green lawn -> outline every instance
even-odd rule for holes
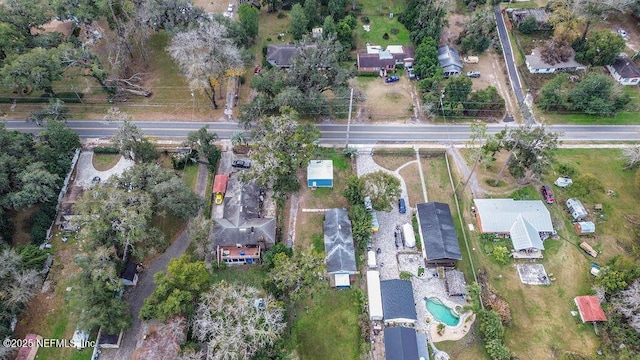
[[[586,125],[627,125],[631,124],[635,125],[640,123],[640,116],[638,116],[638,112],[620,112],[616,115],[612,117],[604,117],[595,115],[581,114],[566,114],[542,112],[539,118],[544,119],[544,122],[550,124],[563,124]]]
[[[397,15],[404,11],[406,4],[402,1],[396,2],[389,0],[382,0],[380,1],[368,1],[364,2],[362,12],[359,16],[358,21],[358,25],[355,31],[357,35],[357,49],[364,49],[367,43],[374,45],[379,45],[385,47],[388,45],[412,45],[410,40],[408,31],[397,19]],[[369,20],[370,32],[364,31],[363,24],[364,26],[363,17],[367,17]],[[393,28],[399,31],[395,34],[391,33]],[[385,33],[389,36],[387,40],[382,37]],[[395,14],[391,19],[390,13]]]
[[[265,276],[265,273],[260,265],[245,265],[241,266],[229,266],[223,269],[217,270],[213,270],[212,278],[214,283],[216,283],[224,280],[229,283],[241,283],[255,287],[259,289],[262,287],[262,280]]]
[[[198,172],[198,168],[199,168],[198,164],[191,164],[191,162],[188,166],[187,165],[183,171],[182,179],[183,178],[184,183],[194,191],[196,191]]]
[[[352,360],[359,359],[360,335],[358,324],[358,310],[354,305],[354,292],[350,290],[339,290],[324,288],[315,293],[298,307],[296,315],[296,320],[292,327],[291,338],[291,345],[295,347],[300,359],[319,360]]]

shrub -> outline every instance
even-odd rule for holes
[[[572,185],[567,188],[567,192],[571,197],[584,198],[590,195],[592,196],[598,193],[604,192],[604,187],[600,180],[592,176],[584,176],[578,178],[574,180]]]
[[[278,19],[282,19],[288,16],[283,12],[279,12],[281,13],[278,13],[277,17]]]
[[[390,30],[391,34],[397,35],[395,34],[397,34],[401,31],[400,30],[396,28],[393,28]]]
[[[95,147],[93,150],[94,153],[99,154],[118,154],[119,152],[117,148],[113,147]]]
[[[501,265],[505,265],[509,263],[510,259],[509,254],[509,250],[504,246],[499,245],[494,247],[492,253],[491,251],[491,256],[497,263]]]
[[[537,28],[537,24],[536,20],[534,16],[529,16],[519,25],[519,29],[521,33],[526,34],[530,34],[534,32]]]
[[[361,19],[362,23],[364,24],[368,24],[370,23],[370,19],[366,16],[362,16]]]
[[[388,40],[389,38],[389,34],[385,32],[382,37],[384,40]]]
[[[412,274],[408,272],[404,271],[401,271],[399,275],[400,279],[403,280],[410,280],[412,276]]]
[[[560,175],[572,178],[573,177],[577,174],[577,170],[573,167],[569,165],[565,164],[560,164],[557,170]]]
[[[56,203],[44,203],[40,208],[33,218],[33,222],[32,227],[30,233],[30,239],[33,244],[38,245],[42,243],[46,240],[47,231],[52,224],[55,218],[56,212]]]

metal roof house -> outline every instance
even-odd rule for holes
[[[554,232],[550,214],[544,203],[540,200],[487,199],[474,199],[476,210],[476,218],[478,223],[479,231],[485,234],[506,234],[510,235],[515,251],[538,249],[536,250],[544,250],[543,237]]]
[[[416,329],[404,327],[391,327],[384,329],[385,357],[388,360],[420,360],[418,349]]]
[[[567,61],[550,64],[543,60],[539,49],[534,49],[531,54],[525,56],[525,62],[529,72],[533,74],[542,73],[553,73],[561,71],[577,71],[586,70],[586,66],[575,61],[573,53]]]
[[[410,281],[398,279],[385,280],[380,282],[381,287],[383,311],[384,315],[384,321],[385,325],[414,324],[417,320],[417,314],[414,300],[412,283]]]
[[[636,85],[640,84],[640,70],[632,59],[625,55],[626,56],[621,56],[616,59],[612,65],[605,65],[612,77],[619,83],[623,85]]]
[[[367,287],[369,310],[369,314],[370,320],[375,321],[383,321],[383,311],[381,291],[380,276],[378,271],[367,271]]]
[[[606,321],[607,319],[605,314],[602,308],[599,299],[595,296],[591,295],[589,296],[579,296],[574,298],[574,301],[578,309],[582,322],[589,322]]]
[[[311,188],[324,187],[333,188],[333,160],[311,160],[308,165],[307,170],[307,186]]]
[[[355,251],[352,234],[352,226],[348,216],[347,210],[343,208],[335,208],[325,211],[324,228],[324,245],[325,245],[327,273],[331,276],[336,287],[350,287],[350,275],[357,273],[355,257]]]
[[[459,54],[456,49],[447,45],[438,47],[438,61],[440,65],[443,69],[443,77],[455,76],[460,75],[462,71],[463,67],[463,63]]]
[[[267,249],[275,243],[276,223],[274,218],[261,217],[260,204],[259,186],[254,182],[243,184],[235,177],[231,177],[227,188],[222,217],[214,219],[215,223],[211,235],[211,239],[216,246],[217,262],[224,262],[230,265],[237,264],[254,263],[260,259],[260,253]]]
[[[450,209],[448,204],[435,202],[429,202],[427,203],[417,204],[417,216],[421,238],[423,243],[422,251],[426,266],[433,266],[455,267],[456,263],[462,259],[462,257],[457,235],[454,227]]]

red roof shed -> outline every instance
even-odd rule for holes
[[[605,314],[601,306],[599,299],[595,296],[580,296],[573,298],[576,304],[582,321],[585,322],[606,321],[607,319]]]

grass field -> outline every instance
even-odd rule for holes
[[[364,49],[368,43],[385,47],[388,45],[412,45],[409,36],[408,30],[397,19],[397,15],[404,11],[405,4],[403,1],[397,2],[389,0],[383,0],[379,1],[368,1],[364,2],[362,12],[358,20],[358,26],[356,29],[358,49]],[[363,26],[367,22],[363,22],[363,16],[369,19],[370,32],[364,30]],[[382,38],[385,33],[388,35],[388,39]],[[394,14],[392,18],[389,14]]]
[[[196,190],[197,183],[198,169],[199,168],[198,164],[189,164],[189,165],[185,167],[182,173],[182,178],[186,185],[194,191]]]
[[[559,239],[549,239],[545,241],[544,259],[540,261],[556,280],[548,287],[527,286],[521,283],[513,265],[501,266],[495,263],[484,253],[496,244],[486,245],[477,233],[469,232],[472,246],[476,250],[471,252],[476,268],[486,271],[488,281],[510,305],[513,319],[512,324],[506,328],[505,340],[507,345],[519,358],[542,359],[559,358],[571,352],[585,357],[593,355],[599,343],[591,326],[581,324],[578,319],[570,315],[570,311],[574,310],[573,297],[590,293],[592,279],[588,272],[590,262],[594,260],[583,253],[576,245],[583,240],[575,234],[563,204],[568,197],[568,193],[553,186],[557,204],[548,207],[559,235]],[[604,218],[595,217],[597,233],[595,239],[589,239],[603,250],[597,261],[604,264],[612,255],[627,254],[633,239],[632,225],[624,218],[628,215],[637,216],[639,212],[635,205],[640,195],[633,172],[624,170],[619,150],[583,149],[562,149],[557,152],[558,162],[573,166],[578,172],[574,179],[589,175],[600,180],[605,190],[590,193],[580,199],[590,211],[595,203],[603,203]],[[512,197],[524,199],[540,199],[538,184],[523,187],[509,185],[499,188],[485,188],[502,191],[503,195],[495,194],[491,197]],[[477,359],[480,349],[475,349],[476,345],[469,345],[469,351],[460,351],[445,343],[442,349],[450,349],[457,354],[456,359]],[[494,179],[501,166],[497,163],[487,171],[478,168],[480,179]],[[476,225],[475,221],[465,209],[465,223]],[[469,196],[465,195],[461,205],[466,209],[471,205]],[[550,184],[559,174],[551,173],[543,180]],[[430,190],[429,194],[430,200],[435,200],[432,195],[438,193],[438,189]],[[425,167],[425,174],[441,172],[434,169],[430,170]],[[606,194],[608,189],[614,190],[613,197]],[[512,184],[513,180],[505,176],[506,183]],[[459,265],[464,268],[465,260]]]
[[[295,348],[300,359],[336,360],[359,359],[360,341],[360,336],[358,324],[358,311],[354,304],[354,292],[350,290],[338,290],[325,288],[318,291],[310,298],[298,306],[295,316],[296,320],[292,328],[291,343]]]
[[[110,169],[117,164],[122,156],[119,154],[98,154],[94,153],[92,157],[92,163],[94,168],[99,171],[105,171]]]

